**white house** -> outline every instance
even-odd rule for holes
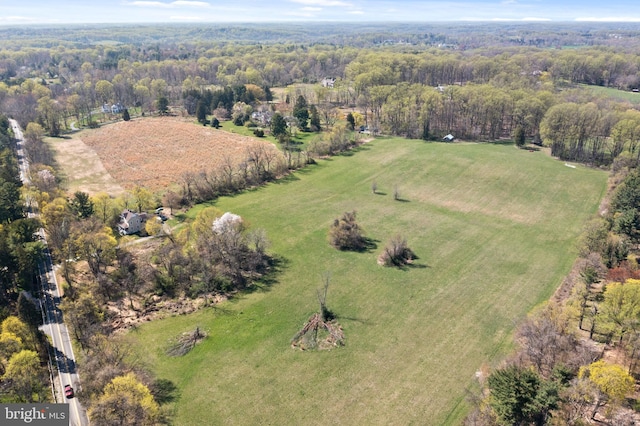
[[[320,83],[323,87],[328,88],[333,88],[336,80],[332,78],[324,78]]]
[[[117,114],[123,112],[125,108],[120,102],[110,105],[107,103],[103,104],[102,108],[101,108],[103,113],[107,114],[109,113],[113,114]]]
[[[125,108],[120,102],[117,103],[112,105],[111,108],[111,113],[113,114],[117,114],[123,112]]]
[[[127,209],[121,213],[120,217],[120,221],[118,224],[118,232],[122,235],[129,235],[134,234],[139,232],[143,229],[147,219],[147,213],[137,213]]]

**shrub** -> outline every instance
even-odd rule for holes
[[[264,137],[264,130],[260,129],[255,129],[254,132],[253,132],[256,137]]]
[[[329,232],[329,237],[331,245],[341,250],[362,250],[366,248],[366,240],[362,234],[362,230],[356,221],[356,211],[346,212],[340,218],[334,220]]]
[[[400,267],[411,263],[415,259],[415,255],[412,250],[408,247],[407,240],[399,236],[395,236],[387,245],[378,258],[378,264],[385,266],[398,266]]]

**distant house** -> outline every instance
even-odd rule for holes
[[[455,137],[451,134],[447,134],[444,138],[443,136],[443,141],[450,142],[454,141]]]
[[[270,125],[273,114],[271,111],[256,111],[252,113],[251,118],[256,122],[257,122],[263,126],[268,126]]]
[[[107,103],[103,104],[102,108],[102,112],[106,114],[110,113],[113,114],[118,114],[124,111],[125,107],[119,102],[114,104],[110,105]]]
[[[110,109],[112,114],[118,114],[123,112],[125,108],[120,102],[117,103],[112,105]]]
[[[122,235],[130,235],[138,233],[143,229],[145,224],[147,220],[147,213],[137,213],[127,209],[121,213],[120,217],[120,221],[118,224],[118,232]]]
[[[320,83],[323,87],[328,88],[334,88],[334,85],[336,80],[332,78],[324,78]]]

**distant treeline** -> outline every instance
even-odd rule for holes
[[[52,136],[70,128],[73,122],[80,126],[118,117],[102,109],[103,104],[135,108],[138,115],[157,111],[158,101],[191,115],[207,116],[232,117],[237,110],[248,116],[253,111],[279,110],[284,116],[291,115],[292,102],[301,95],[325,118],[324,128],[343,122],[347,110],[359,113],[363,119],[359,124],[375,132],[431,140],[451,133],[457,138],[472,140],[492,140],[510,138],[549,145],[563,159],[602,164],[625,152],[638,156],[635,105],[598,96],[578,85],[593,85],[629,91],[640,88],[640,60],[636,54],[625,51],[634,40],[631,28],[594,27],[590,30],[580,26],[532,27],[512,25],[499,26],[485,34],[480,31],[487,26],[457,27],[434,26],[421,28],[411,25],[401,30],[393,25],[368,28],[362,37],[372,37],[372,42],[361,48],[354,28],[327,24],[307,27],[258,26],[92,27],[78,31],[73,37],[88,37],[85,44],[67,44],[63,41],[73,33],[59,27],[31,29],[32,37],[60,35],[60,46],[0,49],[0,110],[26,124],[37,121]],[[289,42],[297,32],[319,38],[332,30],[344,38],[354,34],[351,44]],[[266,32],[273,36],[253,42],[209,41],[214,33],[241,34],[250,39]],[[561,44],[573,36],[580,49],[545,49],[531,46],[538,37]],[[107,34],[129,34],[140,42],[100,44],[94,41]],[[270,88],[284,88],[283,95],[272,101]],[[33,42],[23,29],[24,45]],[[474,45],[488,46],[489,40],[496,42],[490,47],[470,49]],[[174,33],[172,41],[164,39]]]

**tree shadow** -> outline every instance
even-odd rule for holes
[[[360,251],[365,252],[370,252],[377,249],[379,241],[380,240],[371,239],[373,238],[364,237],[364,248]]]
[[[404,198],[398,197],[399,198],[395,198],[395,201],[403,203],[408,203],[412,201],[409,200]]]
[[[317,162],[312,162],[314,163],[308,163],[303,167],[295,171],[297,172],[294,173],[299,174],[306,175],[311,173],[315,171],[318,166],[319,166]]]
[[[497,140],[489,141],[488,143],[495,145],[504,145],[502,146],[514,145],[514,141],[509,139],[507,140]]]
[[[375,195],[386,196],[387,194],[386,192],[380,191],[375,191],[374,193]]]
[[[415,263],[417,262],[415,261],[420,259],[414,252],[412,258],[409,263],[395,264],[390,266],[392,267],[405,272],[414,269],[426,269],[431,267],[427,264],[421,263]]]
[[[380,240],[376,240],[368,237],[362,237],[362,247],[346,248],[339,248],[340,251],[349,252],[353,252],[362,253],[371,252],[377,249]]]
[[[57,366],[59,371],[63,373],[74,374],[76,373],[76,365],[75,361],[69,358],[61,351],[58,348],[52,347],[54,353],[55,365]]]
[[[339,320],[343,320],[355,322],[359,323],[363,325],[372,325],[373,323],[368,320],[355,317],[351,317],[343,315],[335,314],[335,319]]]
[[[300,179],[296,174],[292,172],[283,177],[279,178],[272,183],[279,185],[288,184],[292,182],[299,181]]]
[[[264,292],[269,291],[271,287],[279,282],[278,278],[283,271],[290,265],[290,261],[283,256],[275,255],[268,259],[267,264],[267,269],[265,274],[257,280],[252,283],[244,292],[249,293],[256,291],[260,291]]]
[[[426,264],[414,263],[409,263],[411,264],[407,264],[399,268],[399,269],[404,271],[408,271],[412,269],[424,269],[431,268],[430,266]]]
[[[180,394],[178,388],[171,380],[165,379],[157,379],[151,384],[149,389],[155,400],[159,405],[162,405],[173,402],[180,398]]]

